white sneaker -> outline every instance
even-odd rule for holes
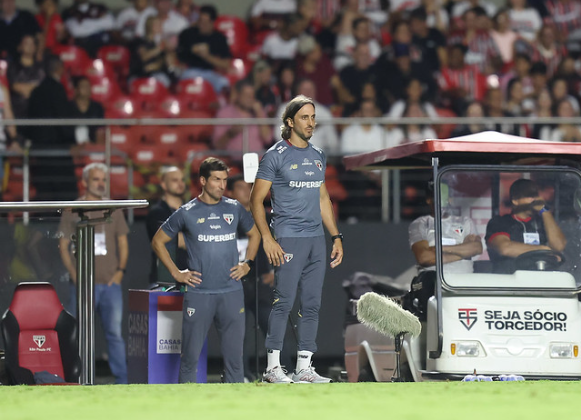
[[[292,380],[296,383],[329,383],[333,381],[329,378],[324,377],[315,372],[315,368],[311,366],[307,368],[303,369],[297,373],[296,371],[292,376]]]
[[[287,371],[283,369],[279,366],[271,369],[267,371],[263,374],[263,382],[279,384],[280,383],[293,383],[294,381],[286,375]]]

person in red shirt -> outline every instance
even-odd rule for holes
[[[57,10],[58,0],[36,0],[36,4],[38,8],[38,12],[35,17],[44,35],[44,48],[50,51],[53,51],[55,47],[63,41],[66,35],[64,26],[60,15]]]

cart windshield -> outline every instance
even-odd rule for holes
[[[442,279],[449,289],[456,288],[579,289],[581,285],[581,178],[579,173],[573,169],[554,167],[516,167],[508,169],[488,168],[449,167],[440,172],[436,182],[439,192],[442,262]]]

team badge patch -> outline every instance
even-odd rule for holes
[[[46,336],[44,335],[33,335],[33,340],[37,345],[40,349],[42,347],[46,340]]]
[[[234,218],[233,214],[223,214],[223,217],[226,222],[230,225],[233,222]]]
[[[469,330],[472,328],[477,321],[478,317],[477,316],[477,308],[458,308],[458,316],[459,320],[466,329]]]
[[[454,229],[454,232],[460,235],[462,235],[464,231],[464,228],[463,227],[459,227]]]
[[[284,259],[286,263],[290,262],[293,258],[293,254],[287,253],[285,254],[284,255]]]
[[[323,167],[322,162],[319,160],[314,160],[314,162],[318,169],[321,171]]]
[[[190,315],[190,317],[195,313],[196,309],[194,308],[187,308],[187,313],[189,317]]]

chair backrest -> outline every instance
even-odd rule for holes
[[[70,382],[77,382],[79,377],[80,365],[78,350],[77,324],[72,315],[65,311],[59,299],[53,286],[49,283],[21,283],[16,288],[10,305],[2,319],[2,332],[6,348],[6,367],[14,383],[30,383],[35,372],[47,371],[60,377]]]

